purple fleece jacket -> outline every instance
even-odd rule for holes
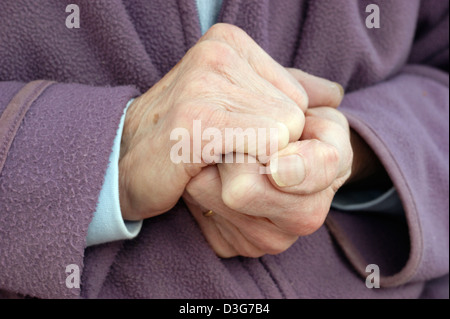
[[[448,1],[436,0],[355,1],[295,0],[225,0],[218,20],[240,26],[282,65],[296,67],[342,84],[348,92],[341,106],[351,125],[376,152],[397,189],[405,210],[406,219],[362,212],[353,214],[331,211],[325,225],[312,235],[301,238],[284,253],[255,259],[243,258],[219,259],[209,247],[196,223],[182,202],[166,214],[146,220],[137,238],[85,248],[86,232],[96,206],[119,120],[128,100],[146,91],[175,65],[200,36],[200,28],[194,0],[109,0],[105,1],[3,0],[0,4],[0,238],[0,295],[7,297],[72,298],[448,298],[449,246],[449,155]],[[376,264],[381,268],[381,289],[368,289],[365,284],[367,264]],[[80,5],[80,29],[66,29],[66,6],[71,3]],[[81,272],[81,288],[66,288],[66,266],[70,264],[78,265]],[[366,27],[366,5],[379,4],[381,19],[380,29]]]

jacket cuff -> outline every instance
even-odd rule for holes
[[[120,149],[123,127],[127,110],[133,99],[128,102],[121,119],[119,125],[112,150],[109,160],[109,164],[105,176],[105,180],[102,189],[100,193],[98,205],[88,229],[86,242],[86,246],[90,246],[118,240],[132,239],[137,236],[141,229],[143,221],[125,221],[122,216],[119,197],[119,161]]]
[[[381,161],[398,194],[405,212],[405,218],[395,218],[391,215],[381,214],[351,214],[335,210],[331,211],[326,222],[327,227],[357,272],[363,277],[367,277],[366,268],[368,264],[377,264],[380,270],[380,283],[382,287],[394,287],[410,282],[428,280],[448,273],[448,241],[443,240],[448,236],[448,121],[448,75],[440,71],[425,66],[411,66],[403,68],[403,72],[387,81],[366,89],[348,94],[342,104],[342,111],[346,116],[351,127],[364,139]]]
[[[81,275],[84,268],[84,259],[87,231],[97,205],[113,143],[125,105],[133,97],[138,95],[139,91],[133,86],[109,87],[94,87],[90,85],[54,83],[38,94],[26,90],[27,85],[23,85],[3,110],[9,109],[13,100],[20,99],[23,105],[29,104],[29,108],[15,134],[7,155],[0,178],[0,232],[2,239],[0,243],[0,284],[3,289],[29,296],[44,298],[78,298],[82,289],[68,285],[66,281],[69,275],[66,271],[68,265],[78,266]],[[1,83],[2,89],[10,86]]]

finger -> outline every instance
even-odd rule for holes
[[[278,63],[268,54],[248,35],[241,29],[232,25],[222,23],[217,24],[210,28],[200,40],[201,41],[214,40],[226,43],[238,52],[240,56],[246,60],[256,73],[268,81],[291,99],[304,111],[308,108],[308,97],[303,87],[285,68]]]
[[[294,194],[283,192],[274,187],[265,175],[259,174],[259,169],[253,164],[245,163],[241,164],[217,164],[222,182],[222,199],[226,206],[233,210],[246,214],[249,218],[256,217],[260,220],[266,218],[279,232],[270,232],[277,235],[270,237],[273,241],[268,243],[264,238],[264,232],[269,228],[268,223],[264,224],[266,228],[258,229],[258,224],[253,224],[255,228],[246,227],[249,240],[259,240],[258,247],[264,247],[265,251],[271,248],[273,252],[287,249],[276,245],[290,245],[297,239],[293,236],[302,236],[310,234],[318,229],[322,224],[329,210],[331,201],[334,195],[333,189],[329,188],[318,193],[299,196]],[[226,214],[222,214],[236,225],[236,221]]]
[[[289,144],[286,148],[271,157],[270,162],[270,173],[269,177],[274,186],[285,192],[297,194],[311,194],[325,189],[333,185],[333,189],[338,187],[350,176],[353,157],[353,153],[350,139],[348,122],[343,114],[331,107],[320,107],[307,110],[304,130],[301,141]]]
[[[207,239],[212,245],[215,251],[222,257],[231,257],[235,255],[239,255],[249,257],[259,257],[267,253],[260,249],[255,245],[259,241],[251,241],[243,234],[241,230],[245,231],[249,223],[245,224],[241,222],[236,224],[228,220],[228,216],[237,215],[242,215],[232,211],[224,205],[221,199],[221,183],[219,174],[216,166],[211,166],[202,170],[202,172],[193,178],[187,186],[184,198],[189,205],[197,208],[191,211],[198,222]],[[202,212],[209,210],[213,209],[215,215],[205,217]],[[195,198],[196,205],[191,204],[194,202],[193,198]]]
[[[305,118],[304,117],[304,112],[291,100],[281,94],[270,94],[271,91],[269,87],[265,92],[258,92],[230,85],[228,91],[232,93],[221,99],[220,104],[228,111],[241,114],[243,113],[257,115],[266,115],[270,114],[270,117],[278,122],[283,123],[288,128],[291,142],[299,140],[303,131]]]
[[[260,115],[268,115],[288,126],[291,141],[299,139],[303,128],[304,120],[304,112],[294,101],[268,81],[255,72],[248,62],[229,45],[218,41],[203,41],[196,45],[195,50],[190,51],[191,64],[198,65],[203,72],[193,78],[189,83],[189,90],[204,93],[209,103],[207,107],[213,104],[230,111],[241,113]],[[206,85],[210,90],[205,90]]]
[[[350,130],[348,122],[344,115],[340,112],[334,109],[327,107],[318,107],[307,111],[306,115],[308,120],[302,136],[302,140],[315,139],[333,146],[338,150],[339,158],[338,172],[337,177],[342,177],[349,174],[352,166],[353,156],[353,152],[350,137]]]
[[[256,158],[268,156],[285,147],[289,142],[290,136],[288,128],[282,123],[275,120],[269,117],[250,114],[241,114],[224,110],[218,109],[207,115],[200,115],[203,119],[193,123],[191,139],[182,141],[177,143],[177,147],[172,147],[171,154],[171,158],[177,158],[180,148],[190,150],[190,144],[192,141],[193,158],[191,159],[194,163],[202,161],[206,163],[220,163],[223,155],[235,152],[249,154]],[[177,140],[180,134],[183,138],[184,129],[171,131],[171,140]]]
[[[262,174],[264,166],[259,163],[253,163],[247,158],[251,156],[245,156],[245,161],[241,163],[236,161],[231,164],[221,164],[217,165],[222,183],[222,200],[226,206],[233,210],[252,216],[271,218],[302,202],[298,195],[281,192],[272,185],[266,175]]]
[[[226,241],[237,251],[240,256],[257,258],[263,256],[266,252],[263,251],[250,242],[235,225],[222,216],[218,215],[216,218],[216,223],[217,227]]]
[[[292,68],[287,68],[288,72],[303,86],[308,95],[309,99],[309,103],[308,107],[327,106],[337,108],[342,101],[344,94],[344,90],[342,86],[338,83],[330,81],[329,80],[312,75],[298,69]]]
[[[276,254],[283,252],[297,240],[298,236],[287,232],[283,230],[266,218],[261,218],[247,215],[245,212],[238,212],[231,209],[225,205],[221,198],[221,183],[217,167],[208,167],[195,177],[191,181],[188,185],[187,190],[188,195],[196,199],[199,204],[204,207],[203,212],[212,209],[216,213],[212,216],[207,218],[210,221],[214,220],[218,224],[222,224],[222,227],[227,227],[228,231],[233,229],[232,225],[236,228],[232,231],[237,233],[235,239],[228,239],[227,242],[235,243],[231,245],[236,248],[239,241],[244,241],[248,242],[243,246],[244,250],[238,250],[239,254],[253,257],[257,257],[263,254],[261,253]],[[267,206],[266,209],[274,209]],[[204,215],[199,217],[205,219]]]
[[[208,243],[218,256],[224,258],[228,258],[233,257],[239,255],[238,251],[225,239],[213,218],[206,218],[203,216],[204,208],[194,203],[193,198],[189,199],[189,195],[185,193],[183,196],[183,200],[184,200],[189,210],[197,222],[205,238]]]
[[[298,239],[298,235],[290,232],[286,229],[280,228],[280,226],[270,220],[270,219],[247,215],[247,214],[237,212],[227,209],[221,210],[221,215],[238,228],[245,239],[260,250],[268,254],[278,254],[286,250]],[[266,207],[266,209],[273,209],[273,207]],[[281,218],[276,218],[277,220],[281,220]]]

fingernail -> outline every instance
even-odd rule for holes
[[[272,177],[278,186],[283,187],[293,186],[301,184],[305,178],[305,166],[303,158],[298,155],[288,155],[290,156],[275,157],[270,160],[270,170]]]
[[[341,96],[343,97],[345,93],[345,91],[343,87],[343,86],[336,82],[333,83],[337,86],[337,87],[339,90]]]

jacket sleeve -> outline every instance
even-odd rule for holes
[[[0,164],[0,206],[0,289],[29,296],[44,298],[56,298],[79,297],[80,289],[75,285],[66,285],[66,281],[72,272],[66,272],[66,266],[73,265],[82,273],[83,269],[87,230],[96,208],[113,143],[121,117],[128,101],[139,94],[135,87],[95,87],[78,84],[63,84],[44,81],[35,81],[30,83],[0,82]]]
[[[443,19],[436,20],[436,11],[423,4],[414,45],[411,50],[409,63],[393,76],[385,81],[364,89],[349,93],[342,102],[342,110],[347,117],[352,128],[359,133],[372,148],[383,164],[397,190],[405,211],[406,219],[392,216],[367,213],[351,215],[336,211],[331,212],[327,221],[327,225],[343,252],[361,275],[365,277],[371,272],[366,272],[366,265],[375,264],[379,266],[381,276],[380,285],[386,287],[392,287],[410,282],[427,281],[442,277],[448,281],[449,261],[449,248],[448,244],[449,232],[449,136],[448,17],[448,7]]]
[[[126,111],[133,100],[130,100],[121,118],[109,159],[109,163],[106,172],[103,185],[99,196],[97,208],[93,215],[93,218],[88,228],[86,247],[114,241],[136,238],[142,228],[143,220],[137,221],[129,221],[123,219],[120,205],[119,184],[119,161],[121,141],[124,122],[126,115]]]

